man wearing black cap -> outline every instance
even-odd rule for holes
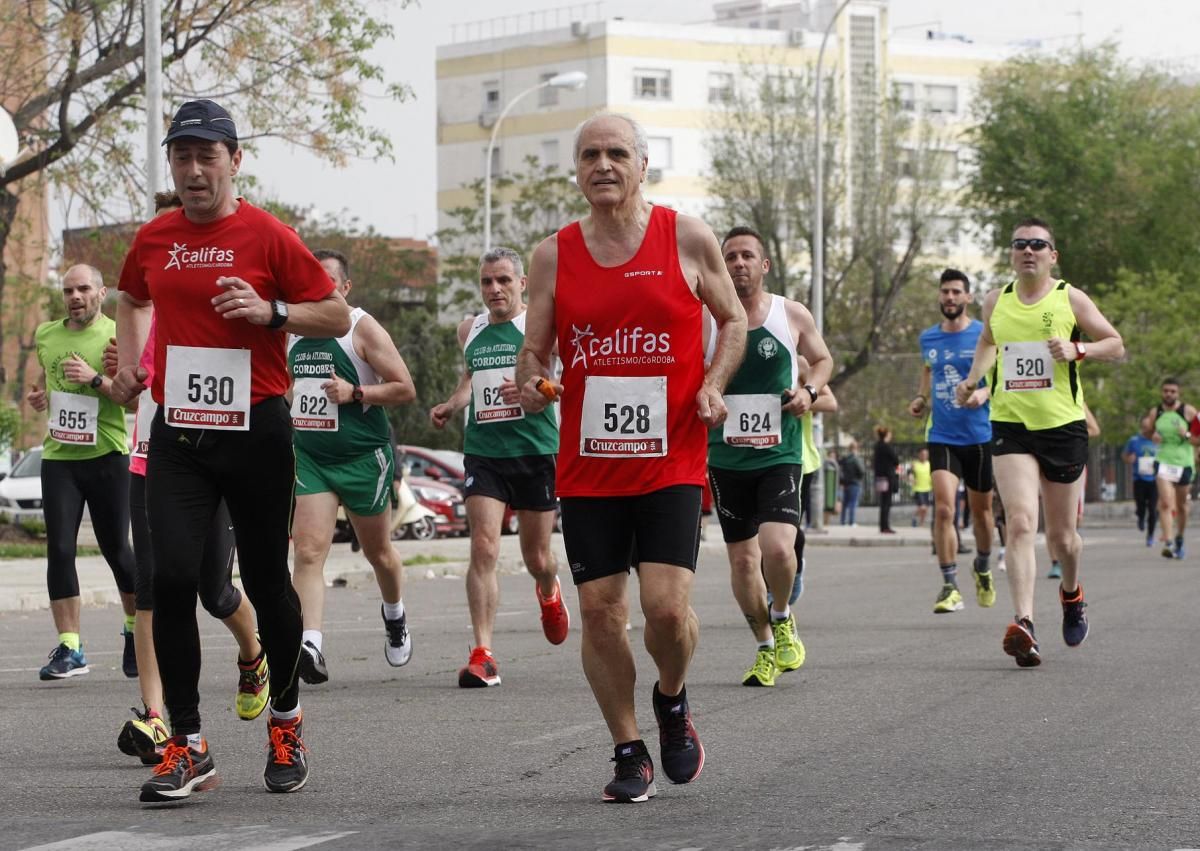
[[[181,210],[154,219],[138,231],[122,268],[117,319],[119,366],[114,382],[116,398],[131,399],[143,390],[147,372],[136,365],[148,331],[151,303],[157,318],[152,398],[161,406],[152,427],[147,473],[147,500],[154,558],[154,637],[173,734],[152,777],[141,787],[142,802],[175,801],[216,785],[215,767],[200,731],[198,683],[201,653],[194,609],[203,541],[220,499],[226,500],[234,526],[242,582],[256,612],[270,671],[269,757],[263,781],[269,791],[288,792],[301,788],[308,779],[296,674],[302,632],[300,606],[288,572],[288,529],[294,474],[289,410],[283,398],[289,385],[285,334],[337,338],[350,330],[349,311],[324,270],[292,229],[236,195],[232,184],[242,160],[235,123],[221,106],[202,99],[185,103],[176,114],[164,143]],[[257,669],[262,659],[238,662]]]

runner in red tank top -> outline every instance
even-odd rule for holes
[[[705,474],[707,428],[723,423],[727,411],[720,395],[745,351],[746,321],[712,231],[699,220],[651,205],[640,195],[648,162],[643,129],[626,116],[603,114],[584,121],[575,135],[576,180],[591,206],[591,214],[543,241],[534,252],[529,277],[525,343],[517,364],[525,409],[538,412],[549,402],[536,385],[550,375],[549,362],[556,340],[564,366],[562,383],[553,385],[563,401],[557,487],[561,500],[565,546],[580,599],[584,669],[615,743],[615,776],[602,792],[604,801],[643,801],[655,794],[653,762],[639,735],[633,696],[635,668],[625,628],[628,618],[626,591],[630,564],[637,564],[647,646],[659,672],[652,703],[660,727],[661,765],[671,782],[688,783],[702,771],[705,753],[691,720],[684,682],[698,636],[698,621],[689,604],[698,548],[700,497]],[[707,373],[703,367],[701,303],[719,322],[717,349]]]

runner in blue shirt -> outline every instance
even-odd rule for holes
[[[1152,438],[1154,431],[1153,425],[1143,421],[1140,425],[1140,432],[1132,436],[1124,445],[1122,457],[1125,462],[1132,465],[1132,477],[1138,530],[1146,532],[1146,546],[1153,546],[1155,528],[1157,520],[1157,492],[1155,483],[1157,467],[1157,446]]]

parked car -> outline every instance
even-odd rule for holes
[[[445,483],[425,477],[410,475],[406,478],[414,495],[423,505],[435,513],[436,534],[440,537],[446,537],[466,534],[467,530],[466,510],[463,496],[459,490]]]
[[[464,456],[462,452],[409,445],[399,445],[396,449],[396,470],[408,469],[410,476],[425,477],[457,488],[460,493],[464,493],[465,481]],[[502,534],[516,534],[519,528],[519,522],[516,512],[507,506],[502,521]]]
[[[40,471],[42,456],[42,447],[38,446],[27,451],[16,464],[9,475],[0,480],[0,513],[7,515],[10,521],[15,523],[27,519],[44,520]]]

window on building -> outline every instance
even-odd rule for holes
[[[958,176],[958,158],[956,151],[930,151],[932,173],[942,181],[955,180]]]
[[[635,99],[652,100],[671,100],[671,70],[659,69],[635,69],[633,74],[634,90],[633,95]]]
[[[733,100],[734,90],[734,79],[732,73],[720,72],[709,72],[708,77],[708,103],[725,103]]]
[[[672,139],[668,137],[647,137],[649,166],[656,169],[669,169],[673,167],[673,160]]]
[[[484,82],[482,87],[483,93],[483,99],[482,108],[485,113],[498,113],[501,107],[500,100],[501,95],[500,90],[500,85],[498,80],[490,80]]]
[[[541,142],[540,160],[543,167],[553,167],[557,168],[560,164],[559,159],[559,141],[556,139],[548,139]]]
[[[912,112],[916,110],[915,87],[913,83],[898,82],[894,84],[894,94],[901,110]]]
[[[958,88],[953,85],[926,85],[924,89],[925,99],[925,107],[930,113],[957,114],[958,110]]]
[[[539,90],[538,106],[553,106],[559,104],[559,89],[551,86],[547,86]],[[545,83],[556,76],[558,71],[539,74],[539,83]]]

